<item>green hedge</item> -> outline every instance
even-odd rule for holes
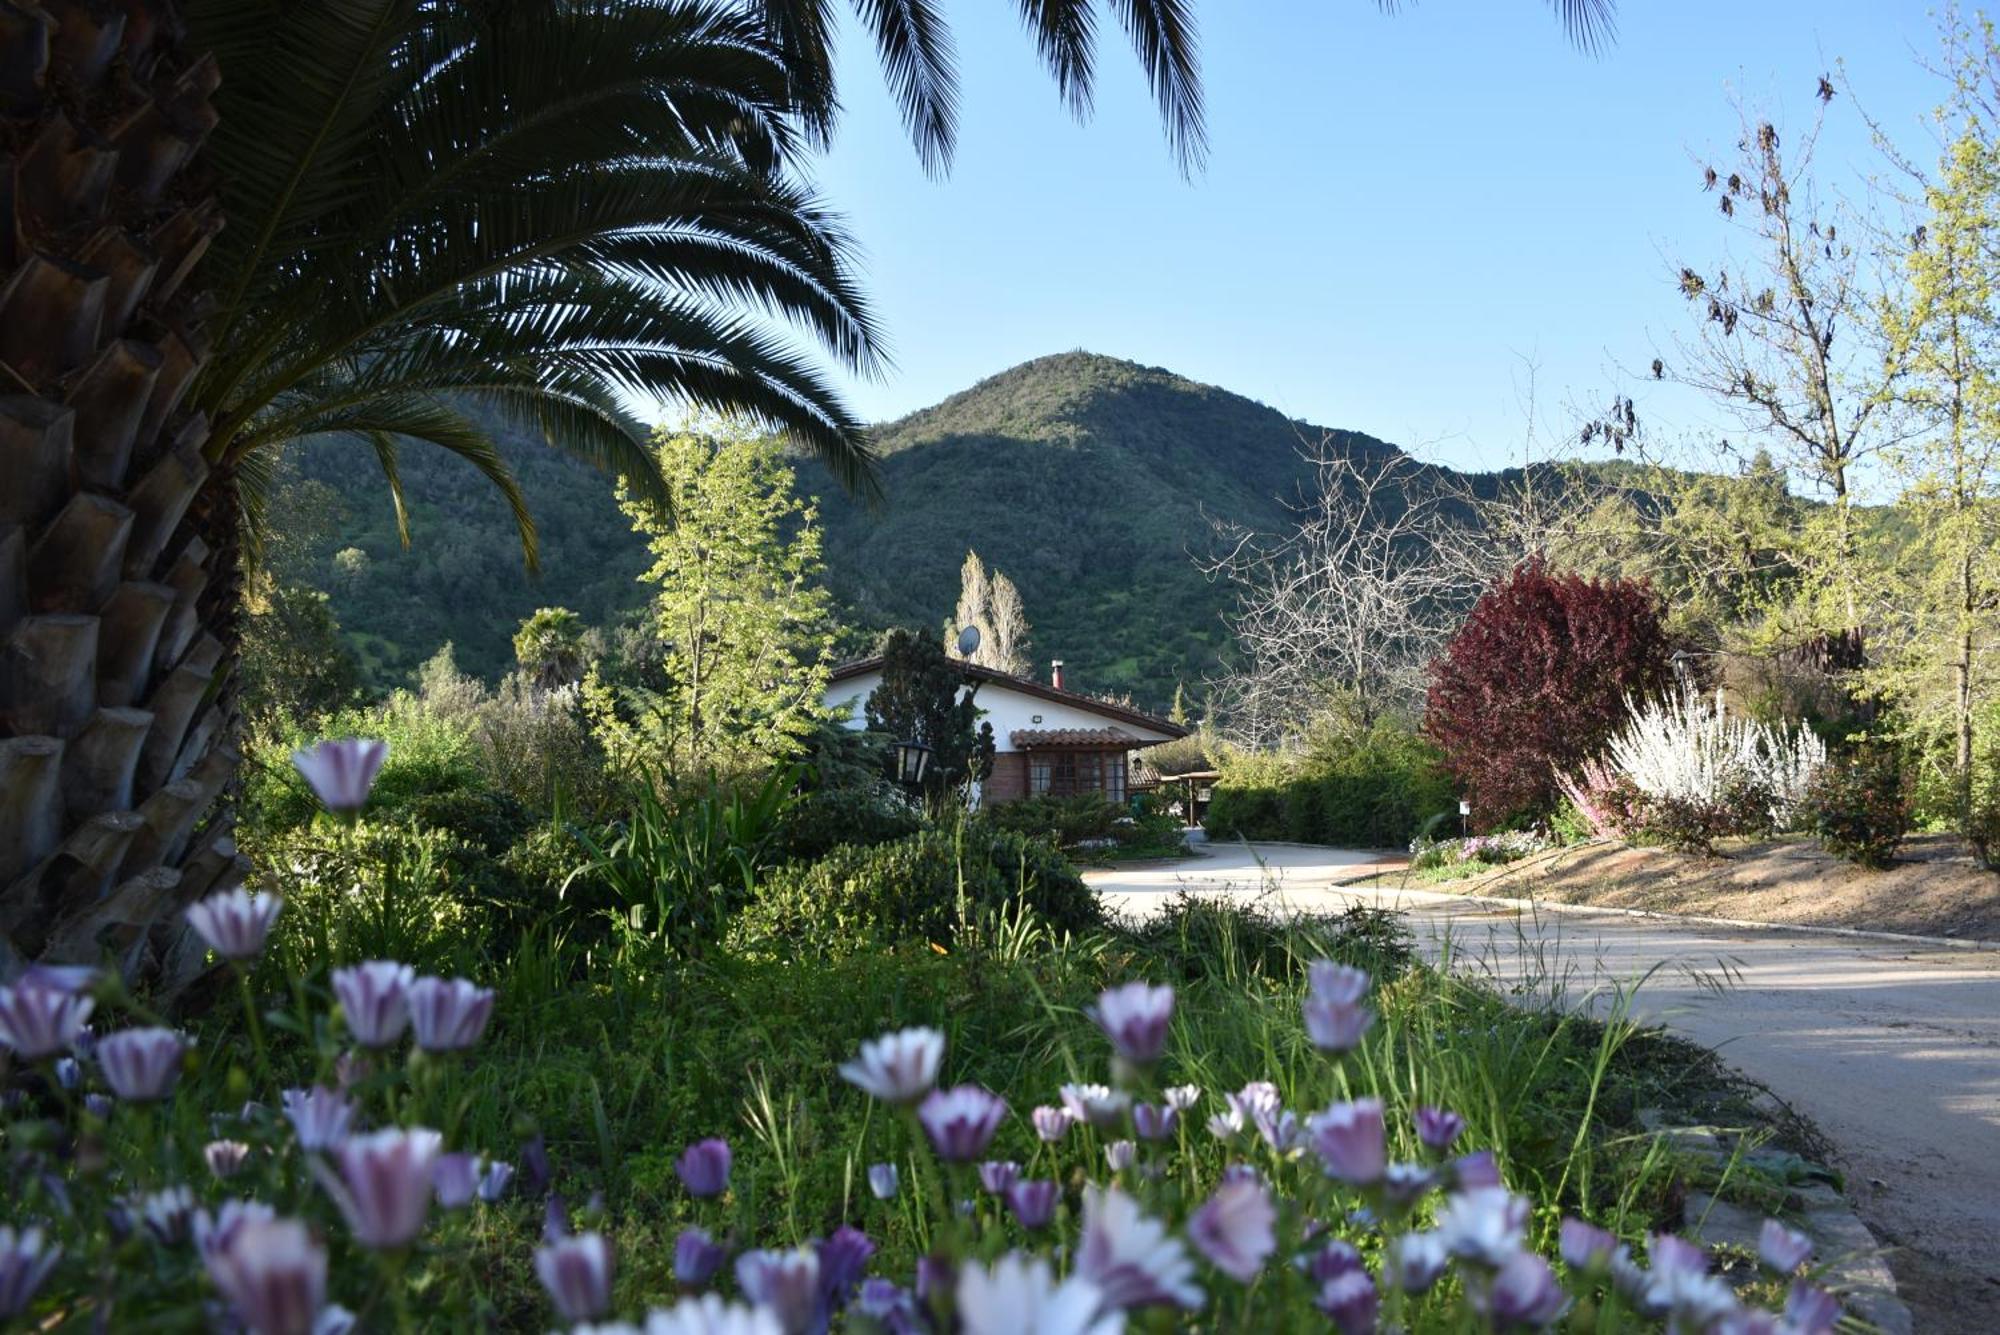
[[[1433,748],[1405,731],[1380,725],[1352,742],[1299,756],[1247,755],[1226,759],[1204,824],[1212,837],[1270,839],[1353,847],[1384,848],[1405,846],[1436,817],[1456,812],[1457,792]]]
[[[840,956],[869,945],[907,940],[948,941],[958,920],[961,883],[969,911],[1010,910],[1023,899],[1039,918],[1061,931],[1097,927],[1104,919],[1098,903],[1075,869],[1047,843],[971,822],[960,830],[934,829],[883,845],[837,847],[816,862],[789,865],[767,874],[731,927],[730,946],[751,953]]]

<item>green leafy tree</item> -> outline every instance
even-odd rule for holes
[[[659,766],[675,775],[753,770],[796,755],[825,713],[823,697],[830,669],[832,637],[816,510],[795,493],[795,475],[778,440],[736,426],[709,431],[660,432],[655,446],[661,474],[670,482],[665,506],[621,488],[622,504],[651,549],[653,564],[640,578],[657,587],[646,622],[659,647],[649,666],[661,685],[616,688],[598,680],[585,686],[610,756],[625,767]]]
[[[567,685],[581,680],[586,664],[585,639],[586,629],[580,617],[565,607],[545,607],[523,620],[514,637],[513,643],[518,665],[535,686],[545,690]]]
[[[1896,509],[1910,531],[1894,624],[1901,635],[1870,680],[1899,703],[1898,712],[1924,752],[1945,752],[1957,817],[1969,823],[1974,801],[1975,725],[2000,673],[2000,370],[1995,361],[2000,335],[1996,243],[2000,243],[2000,143],[1979,99],[1998,51],[1989,27],[1960,28],[1947,33],[1962,62],[1951,114],[1959,125],[1924,193],[1924,218],[1903,255],[1908,287],[1885,305],[1884,324],[1890,344],[1908,369],[1900,394],[1921,429],[1891,454],[1891,464],[1906,486]]]
[[[932,795],[942,794],[973,778],[982,778],[989,771],[995,744],[990,724],[982,724],[975,697],[976,684],[936,640],[899,627],[886,633],[877,651],[883,661],[881,681],[865,704],[865,718],[869,731],[887,736],[893,743],[912,742],[931,747],[932,754],[924,778],[924,789]]]

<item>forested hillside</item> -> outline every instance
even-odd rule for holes
[[[1065,659],[1069,682],[1094,692],[1127,692],[1141,704],[1164,709],[1179,681],[1197,683],[1216,661],[1227,594],[1201,577],[1189,557],[1209,543],[1210,517],[1270,525],[1307,474],[1297,448],[1322,432],[1240,396],[1129,362],[1078,352],[1032,360],[879,430],[885,503],[873,509],[850,498],[810,462],[800,464],[800,481],[820,498],[832,591],[857,629],[872,631],[891,624],[943,625],[955,601],[960,562],[970,546],[1019,585],[1033,629],[1032,657]],[[412,444],[402,457],[414,541],[403,551],[371,450],[339,442],[318,442],[299,452],[298,471],[338,491],[344,511],[314,575],[377,684],[396,679],[450,639],[463,668],[491,677],[511,661],[509,638],[520,619],[542,605],[566,605],[600,625],[640,605],[643,547],[612,500],[612,481],[517,432],[505,434],[505,453],[521,475],[543,537],[543,571],[538,581],[526,576],[506,508],[469,466],[434,449]],[[1393,448],[1361,434],[1335,432],[1339,448],[1372,454]],[[336,561],[350,547],[366,556]]]

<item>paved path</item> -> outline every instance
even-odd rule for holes
[[[1415,890],[1341,888],[1340,882],[1367,875],[1375,855],[1295,845],[1215,846],[1188,863],[1088,873],[1108,904],[1141,915],[1179,889],[1273,899],[1289,907],[1336,910],[1358,901],[1404,910],[1429,952],[1445,946],[1508,980],[1560,978],[1573,997],[1602,982],[1631,981],[1655,969],[1640,991],[1638,1011],[1714,1049],[1814,1120],[1843,1151],[1851,1196],[1879,1237],[1917,1253],[1896,1268],[1906,1280],[1949,1284],[1958,1296],[1993,1305],[1993,1330],[2000,1330],[2000,953],[1927,947],[1809,933],[1714,927],[1656,919],[1507,909],[1449,894]]]

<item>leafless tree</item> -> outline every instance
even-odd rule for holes
[[[953,646],[960,630],[971,626],[980,632],[980,642],[969,661],[978,665],[1023,676],[1032,669],[1027,656],[1030,629],[1021,597],[1011,578],[996,570],[990,571],[975,551],[969,550],[961,571],[961,591],[952,622],[945,627],[946,645]]]
[[[1237,592],[1237,607],[1228,620],[1237,640],[1239,662],[1211,685],[1211,702],[1232,741],[1259,747],[1294,745],[1315,721],[1337,706],[1364,722],[1397,712],[1414,712],[1423,696],[1426,666],[1476,597],[1480,586],[1460,551],[1469,517],[1440,471],[1404,456],[1350,457],[1325,439],[1300,451],[1314,471],[1314,486],[1295,508],[1296,524],[1275,535],[1217,522],[1215,549],[1198,563],[1207,577],[1228,582]]]
[[[1704,187],[1747,246],[1741,261],[1704,271],[1682,266],[1677,284],[1698,317],[1694,333],[1681,340],[1676,354],[1653,362],[1653,376],[1690,385],[1739,420],[1751,446],[1767,447],[1798,483],[1827,500],[1825,529],[1815,543],[1821,585],[1833,594],[1839,629],[1853,631],[1861,622],[1853,514],[1858,464],[1896,441],[1903,424],[1893,409],[1900,362],[1873,337],[1879,284],[1867,270],[1874,247],[1856,244],[1866,227],[1862,219],[1817,196],[1811,177],[1812,159],[1833,85],[1822,80],[1820,118],[1787,149],[1773,123],[1745,116],[1736,161],[1702,169]]]

